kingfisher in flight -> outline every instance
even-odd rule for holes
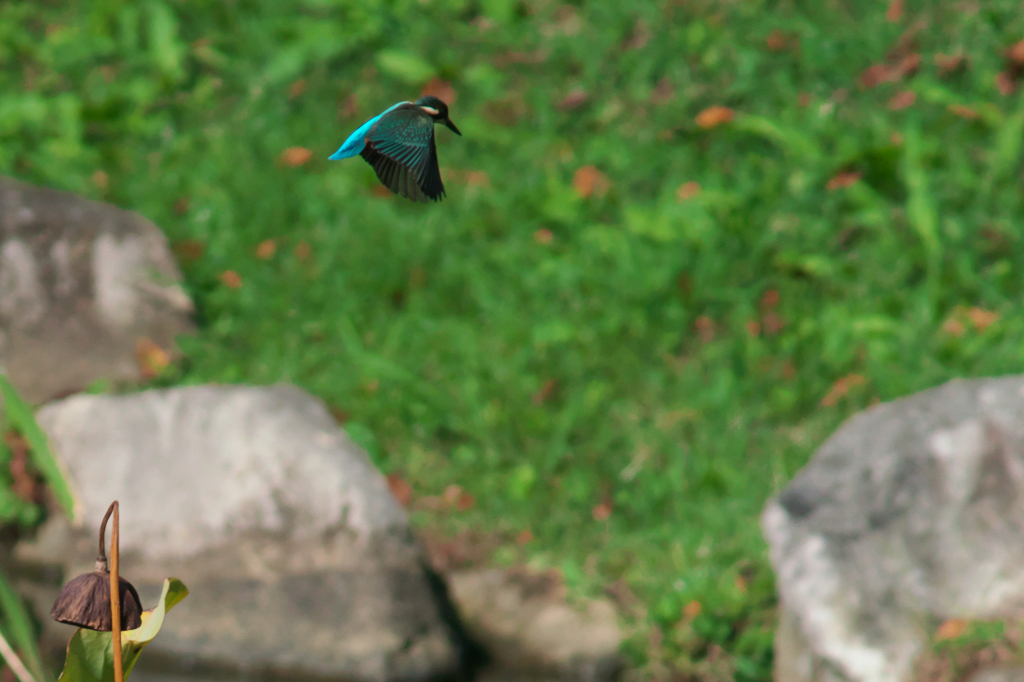
[[[461,133],[450,119],[447,104],[435,96],[425,96],[414,102],[399,102],[360,126],[329,159],[337,160],[360,155],[373,167],[380,182],[393,192],[411,200],[425,203],[429,200],[439,201],[446,195],[440,175],[434,137],[434,122],[440,122],[461,137]]]

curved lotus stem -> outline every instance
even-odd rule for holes
[[[124,682],[121,640],[121,615],[119,574],[119,504],[116,500],[110,505],[113,513],[110,558],[110,590],[112,647],[115,682]],[[102,549],[102,529],[101,531],[101,551]]]

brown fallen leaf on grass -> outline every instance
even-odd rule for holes
[[[173,206],[173,210],[176,216],[181,216],[185,214],[188,210],[190,205],[190,199],[187,197],[179,197],[175,202]]]
[[[887,108],[892,111],[902,110],[903,109],[912,106],[916,100],[916,93],[912,91],[906,90],[898,93],[891,98],[887,104]]]
[[[950,311],[940,327],[942,331],[957,337],[961,337],[966,334],[969,328],[973,329],[975,332],[982,333],[1000,319],[999,313],[981,308],[958,305]]]
[[[766,46],[774,53],[778,54],[787,51],[798,51],[800,46],[800,41],[798,33],[785,33],[775,28],[765,39]]]
[[[1000,317],[998,313],[994,311],[988,311],[977,307],[973,307],[968,310],[967,314],[973,326],[980,332],[982,332],[994,323],[998,321]]]
[[[873,88],[883,83],[892,82],[914,75],[920,66],[920,54],[912,53],[907,55],[895,63],[878,64],[870,66],[861,73],[860,82],[863,88],[868,89]]]
[[[151,379],[160,375],[171,363],[171,355],[148,337],[140,337],[136,344],[136,362],[144,379]]]
[[[101,192],[105,192],[109,187],[109,177],[107,173],[102,170],[97,170],[92,174],[91,179],[96,188]]]
[[[175,243],[171,248],[177,256],[182,265],[186,266],[190,265],[201,258],[205,251],[205,243],[195,239],[188,239]]]
[[[573,182],[573,186],[577,194],[583,198],[588,198],[593,195],[599,198],[605,195],[610,188],[611,184],[608,178],[594,166],[588,165],[577,170],[574,175]]]
[[[1015,64],[1024,66],[1024,39],[1014,44],[1006,50],[1005,55],[1009,61]]]
[[[470,23],[477,28],[479,32],[484,33],[489,31],[498,26],[497,22],[485,16],[481,15],[473,19]]]
[[[732,121],[734,117],[734,110],[721,106],[713,106],[703,110],[696,116],[695,121],[698,126],[705,129],[709,129],[728,122]]]
[[[955,639],[961,636],[966,630],[968,624],[967,620],[954,618],[944,621],[938,628],[934,637],[935,641],[941,641]]]
[[[300,240],[296,245],[294,249],[294,255],[300,262],[304,263],[311,257],[311,246],[304,240]]]
[[[447,104],[450,105],[456,101],[458,96],[451,83],[435,76],[421,89],[420,97],[431,95],[439,98]]]
[[[290,167],[297,167],[305,164],[311,159],[312,155],[311,150],[300,147],[291,147],[284,150],[280,157],[281,163]]]
[[[556,379],[548,379],[531,398],[532,403],[537,406],[541,406],[554,394],[558,387],[558,383]]]
[[[773,335],[777,334],[785,328],[786,324],[785,320],[781,318],[778,314],[770,310],[764,315],[763,322],[763,326],[765,330],[769,335]]]
[[[1005,96],[1012,94],[1016,89],[1018,83],[1024,75],[1024,40],[1020,40],[1004,51],[1005,65],[1004,71],[997,75],[996,81],[997,89]]]
[[[857,171],[844,171],[839,173],[828,181],[825,188],[829,191],[833,191],[851,186],[862,177],[862,173]]]
[[[399,503],[404,507],[408,507],[412,500],[413,492],[411,486],[397,473],[391,473],[386,478],[389,489],[392,494]]]
[[[559,110],[565,112],[575,109],[584,104],[588,99],[587,93],[581,89],[577,89],[572,91],[568,94],[556,105]]]
[[[606,521],[611,515],[613,508],[611,503],[607,500],[595,505],[592,509],[592,516],[594,520],[599,522]]]
[[[945,332],[957,337],[962,337],[966,332],[966,327],[961,320],[949,316],[943,323],[941,328]]]
[[[694,181],[689,181],[684,183],[677,189],[676,194],[677,203],[688,200],[698,195],[701,190],[700,184]]]
[[[784,50],[787,42],[786,36],[780,29],[775,29],[767,36],[765,41],[768,48],[773,52],[778,53]]]
[[[966,57],[962,54],[947,55],[938,52],[934,57],[934,64],[938,67],[940,77],[944,77],[958,70],[966,64]]]
[[[712,319],[706,315],[701,315],[694,321],[694,326],[703,344],[704,343],[709,343],[714,339],[715,331],[715,325]]]
[[[888,8],[885,14],[886,21],[893,23],[898,23],[904,15],[904,0],[891,0]]]
[[[232,289],[236,289],[242,286],[242,280],[238,273],[232,270],[227,270],[220,275],[220,279],[225,286]]]
[[[700,602],[695,599],[684,606],[682,613],[686,621],[691,621],[702,613],[702,606]]]
[[[459,511],[467,511],[475,506],[475,500],[472,495],[456,484],[450,484],[443,492],[441,499],[445,507],[450,508],[454,507]]]
[[[517,535],[516,542],[518,545],[522,546],[527,544],[533,540],[532,532],[528,529],[525,529]]]
[[[1016,85],[1012,76],[1008,72],[1004,71],[996,75],[996,86],[1001,95],[1008,96],[1014,92]]]
[[[489,188],[491,185],[489,177],[485,171],[467,171],[465,175],[465,184],[470,187]]]
[[[288,93],[289,99],[293,99],[301,95],[306,89],[306,84],[305,80],[300,78],[291,84],[289,87]]]
[[[975,119],[979,118],[979,114],[974,110],[967,106],[959,104],[952,104],[947,107],[948,111],[962,118],[969,119]]]
[[[257,247],[255,252],[257,257],[263,260],[268,260],[273,257],[276,252],[277,246],[275,239],[267,239],[260,243]]]
[[[470,493],[463,491],[459,497],[456,506],[459,511],[467,511],[475,506],[475,498]]]
[[[762,295],[760,303],[765,310],[770,310],[776,307],[780,301],[780,295],[776,289],[769,289]]]
[[[853,387],[864,384],[866,380],[862,375],[853,373],[836,380],[828,392],[821,400],[821,406],[826,407],[833,407],[837,404],[839,400],[846,396]]]
[[[757,338],[756,337],[760,335],[761,327],[759,322],[755,320],[748,320],[745,325],[746,330],[749,336]]]
[[[863,87],[867,89],[873,88],[882,83],[898,80],[899,76],[889,65],[881,64],[877,64],[869,67],[862,72],[860,78],[860,82]]]

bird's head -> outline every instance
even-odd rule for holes
[[[441,122],[452,131],[461,136],[461,133],[450,119],[447,103],[434,96],[428,95],[419,99],[415,103],[436,122]]]

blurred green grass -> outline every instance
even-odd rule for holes
[[[957,377],[1020,371],[1024,363],[1020,164],[1024,103],[1004,51],[1024,37],[1024,17],[1013,0],[972,5],[907,0],[901,18],[889,21],[886,2],[556,2],[552,0],[71,0],[64,3],[9,0],[0,7],[0,171],[136,209],[162,226],[179,252],[203,328],[164,383],[293,381],[347,414],[346,426],[385,472],[399,474],[421,498],[459,484],[476,502],[466,511],[416,511],[413,521],[449,530],[482,529],[503,540],[494,560],[559,568],[574,594],[598,594],[616,582],[638,595],[627,652],[644,675],[769,680],[775,596],[756,515],[827,434],[852,411]],[[356,125],[398,100],[413,99],[435,75],[458,93],[450,111],[464,138],[438,128],[439,154],[449,197],[440,205],[421,206],[381,194],[367,163],[325,161]],[[868,88],[861,78],[868,67],[899,63],[920,54],[918,70]],[[577,171],[590,165],[607,179],[607,189],[583,198],[574,186]],[[734,109],[733,121],[704,130],[695,118],[711,105]],[[310,162],[293,168],[279,160],[290,146],[312,150]],[[963,54],[962,67],[945,74],[935,56]],[[255,254],[265,240],[275,240],[273,256]],[[860,174],[851,185],[833,181],[841,173]]]

